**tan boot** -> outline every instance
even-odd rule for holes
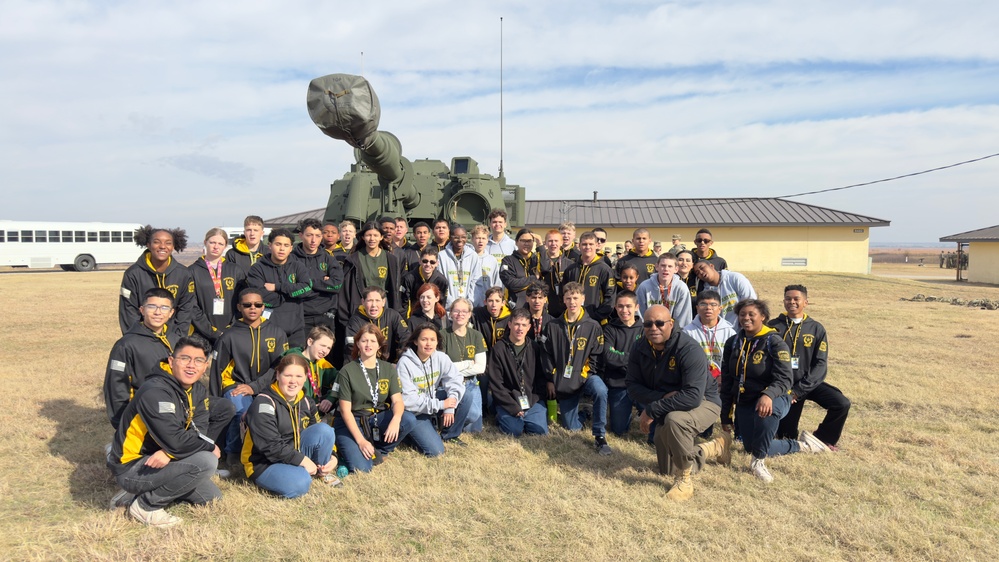
[[[690,499],[693,495],[693,486],[691,473],[691,469],[687,468],[675,477],[674,483],[670,490],[666,494],[668,498],[674,501],[685,501]]]
[[[732,439],[730,434],[726,432],[722,432],[720,436],[710,441],[698,445],[704,452],[705,461],[715,461],[724,465],[729,465],[731,462],[731,448]]]

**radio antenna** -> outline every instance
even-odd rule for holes
[[[503,157],[503,18],[501,15],[500,20],[500,150],[499,173],[500,178],[504,178]]]
[[[364,54],[362,50],[360,53],[360,75],[364,77]]]

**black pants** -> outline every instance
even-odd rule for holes
[[[844,396],[839,389],[826,383],[822,383],[804,398],[800,398],[792,404],[787,416],[782,419],[779,425],[776,438],[798,439],[799,423],[805,400],[810,400],[827,410],[826,416],[815,431],[814,435],[823,442],[830,445],[836,445],[840,438],[851,406],[850,400]]]

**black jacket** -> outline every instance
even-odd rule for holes
[[[626,326],[615,314],[602,328],[604,335],[604,353],[599,356],[596,363],[596,372],[601,376],[608,387],[625,388],[629,357],[637,340],[642,334],[642,326],[641,319],[636,315],[634,324],[630,327]]]
[[[627,380],[628,393],[632,400],[646,407],[651,417],[660,423],[664,422],[665,415],[673,411],[689,411],[699,407],[704,400],[721,405],[716,384],[709,374],[706,355],[695,340],[681,331],[674,329],[662,352],[655,352],[646,338],[642,338],[637,341],[629,357]],[[666,394],[675,391],[676,395],[666,398]]]
[[[189,267],[195,284],[195,295],[197,306],[194,314],[193,323],[196,333],[212,342],[217,340],[226,327],[230,326],[237,315],[236,307],[239,293],[246,285],[245,273],[239,266],[223,258],[220,281],[221,297],[216,293],[212,276],[203,257],[201,257]],[[222,314],[213,314],[215,298],[222,298],[223,306]]]
[[[385,308],[377,318],[371,318],[363,305],[357,308],[349,319],[346,329],[346,339],[344,347],[344,364],[350,363],[352,350],[354,346],[353,339],[358,330],[364,325],[370,323],[378,327],[386,339],[388,344],[382,359],[395,363],[401,355],[410,336],[411,332],[409,326],[399,313],[392,309]]]
[[[805,315],[800,324],[794,324],[784,313],[770,321],[768,325],[776,329],[790,349],[792,360],[793,380],[792,395],[799,400],[803,399],[818,386],[823,383],[827,373],[827,357],[828,347],[826,331],[820,323]],[[794,357],[798,357],[798,369],[793,369]]]
[[[358,252],[351,252],[343,262],[344,280],[338,301],[337,308],[338,322],[346,326],[350,318],[363,303],[362,292],[365,287],[363,273],[359,260]],[[407,309],[406,303],[401,296],[400,289],[404,270],[400,257],[388,252],[387,257],[388,269],[385,286],[387,297],[386,306],[405,316]],[[358,251],[364,251],[362,247]]]
[[[559,400],[574,395],[579,392],[585,383],[586,378],[591,375],[592,363],[604,350],[604,338],[601,326],[582,309],[580,319],[573,324],[572,333],[570,338],[570,325],[566,320],[564,315],[549,324],[542,335],[548,339],[541,347],[541,368],[548,382],[554,382]],[[565,378],[565,369],[570,363],[573,367],[569,377]]]
[[[262,251],[265,244],[261,241],[258,245],[258,250],[254,252],[250,252],[246,244],[245,237],[237,237],[233,239],[232,246],[224,256],[226,260],[231,262],[242,270],[247,275],[251,267],[264,255]]]
[[[584,308],[592,319],[600,323],[609,318],[613,313],[613,304],[616,291],[616,281],[613,271],[600,256],[595,256],[589,264],[583,264],[577,260],[565,273],[562,284],[563,289],[568,282],[578,282],[584,287]]]
[[[540,266],[539,257],[536,251],[525,258],[518,251],[503,258],[499,266],[500,270],[499,277],[508,294],[508,303],[512,308],[523,307],[526,303],[526,290],[531,284],[540,280]]]
[[[506,335],[506,328],[511,312],[508,307],[504,305],[497,318],[491,316],[485,306],[475,307],[473,310],[473,327],[483,335],[487,345],[487,348],[490,352],[496,343]]]
[[[288,348],[287,336],[285,330],[268,320],[264,320],[257,328],[252,328],[241,319],[234,323],[217,342],[213,356],[209,385],[211,396],[222,396],[229,387],[238,384],[248,384],[256,395],[272,383],[274,376],[273,367]]]
[[[640,255],[633,249],[628,251],[625,255],[618,259],[615,267],[615,271],[618,277],[622,268],[626,265],[630,264],[636,267],[639,275],[638,284],[640,284],[655,274],[658,257],[649,249],[645,255]]]
[[[401,297],[407,306],[407,317],[419,312],[420,308],[417,296],[418,289],[425,283],[431,283],[437,286],[440,291],[440,304],[446,307],[448,302],[446,302],[449,292],[449,283],[447,279],[438,269],[434,269],[429,278],[424,278],[422,270],[419,268],[408,270],[402,277],[402,283],[400,287]]]
[[[133,463],[160,450],[164,451],[173,459],[182,459],[202,451],[214,451],[215,443],[202,437],[209,427],[209,396],[203,385],[198,383],[185,390],[169,371],[169,365],[164,361],[145,381],[124,411],[112,444],[112,450],[108,457],[107,465],[116,474],[121,474]],[[188,415],[191,411],[190,421]]]
[[[301,390],[293,401],[287,400],[274,383],[255,397],[245,415],[246,430],[241,455],[241,460],[246,476],[253,481],[267,468],[273,464],[284,464],[298,466],[306,456],[300,451],[301,443],[301,433],[309,426],[320,422],[320,417],[315,400],[306,397]]]
[[[308,270],[301,262],[289,258],[284,264],[278,265],[271,260],[271,255],[267,254],[261,258],[251,267],[247,277],[248,286],[261,289],[266,309],[272,312],[269,321],[278,325],[290,335],[304,328],[303,304],[313,290],[313,283]],[[264,288],[264,283],[274,283],[276,291],[270,291]]]
[[[311,255],[306,253],[301,243],[294,246],[291,258],[302,263],[305,267],[312,282],[312,291],[306,294],[302,302],[304,315],[313,316],[322,315],[329,312],[336,313],[339,293],[343,284],[343,269],[339,261],[332,255],[321,248],[316,253]]]
[[[175,313],[169,322],[170,330],[184,336],[189,335],[196,306],[194,280],[189,270],[172,257],[163,273],[157,272],[152,266],[148,258],[150,252],[147,250],[124,272],[120,289],[119,306],[119,323],[123,336],[133,326],[142,322],[139,307],[143,304],[145,291],[154,288],[166,288],[175,298]]]
[[[141,323],[134,326],[121,338],[115,343],[109,355],[103,390],[108,417],[113,427],[117,429],[123,412],[136,391],[150,374],[156,370],[161,362],[166,360],[180,336],[174,332],[167,330],[165,334],[157,334]]]
[[[553,316],[559,316],[564,312],[565,308],[562,298],[561,287],[564,274],[574,262],[563,253],[556,258],[549,258],[546,253],[541,253],[539,258],[540,262],[540,275],[542,282],[548,287],[548,312]]]
[[[489,381],[489,387],[497,407],[501,407],[511,415],[516,415],[522,411],[519,398],[522,395],[527,395],[530,407],[547,397],[547,378],[537,372],[538,366],[537,357],[538,351],[537,344],[527,337],[523,355],[518,359],[515,355],[514,346],[507,337],[496,342],[485,373]]]
[[[772,327],[764,326],[756,336],[747,338],[742,328],[726,342],[723,357],[720,390],[722,402],[722,423],[732,423],[733,407],[737,404],[754,405],[763,394],[775,400],[778,396],[790,394],[793,380],[789,349],[780,336]],[[744,376],[744,384],[739,383]]]

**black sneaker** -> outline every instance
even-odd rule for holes
[[[613,449],[609,445],[606,440],[605,436],[599,436],[595,438],[595,447],[598,453],[605,456],[613,454]]]
[[[124,490],[119,490],[111,499],[109,503],[109,509],[113,511],[120,508],[130,506],[135,499],[135,495]]]
[[[454,437],[444,441],[445,444],[454,445],[460,447],[467,447],[467,443],[466,443],[458,437]]]
[[[372,460],[372,466],[377,466],[383,463],[385,460],[386,454],[376,452]]]

